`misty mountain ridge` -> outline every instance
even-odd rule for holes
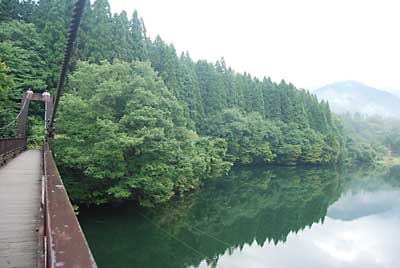
[[[384,117],[400,117],[400,98],[395,95],[388,92],[365,85],[360,82],[348,80],[350,81],[342,81],[333,83],[320,88],[314,91],[314,92],[320,100],[327,100],[332,111],[338,114],[350,113],[351,114],[359,113],[363,115],[371,116],[378,115]]]

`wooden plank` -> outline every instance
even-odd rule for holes
[[[4,166],[0,168],[0,268],[14,268],[37,267],[38,237],[37,230],[39,226],[40,192],[42,171],[41,168],[41,152],[38,150],[30,150],[22,153]]]

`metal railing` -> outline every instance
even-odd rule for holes
[[[39,230],[40,241],[39,246],[39,251],[41,255],[38,263],[40,268],[74,267],[79,268],[93,268],[97,267],[86,240],[83,232],[77,219],[65,188],[57,168],[48,142],[46,141],[43,147],[43,172],[42,195],[42,214],[43,216]]]
[[[6,163],[6,161],[15,156],[22,151],[26,149],[27,145],[27,141],[26,138],[6,138],[4,139],[0,139],[0,165],[2,165]]]

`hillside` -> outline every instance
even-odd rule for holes
[[[331,110],[336,113],[341,114],[348,112],[352,114],[356,113],[360,113],[364,115],[378,115],[386,117],[400,117],[400,98],[388,92],[367,86],[357,81],[343,81],[330,84],[318,89],[314,92],[319,99],[327,100],[329,102]]]
[[[135,10],[130,19],[126,12],[112,14],[108,0],[96,0],[91,4],[87,2],[71,63],[71,70],[57,114],[57,132],[53,145],[56,161],[71,199],[78,204],[101,204],[131,199],[137,200],[144,206],[153,206],[171,199],[175,195],[198,188],[208,180],[226,174],[233,165],[259,164],[298,165],[331,165],[345,162],[349,151],[359,159],[369,161],[375,158],[363,156],[364,147],[347,147],[347,137],[325,102],[319,102],[316,96],[283,80],[277,83],[266,77],[260,79],[248,73],[237,73],[222,58],[216,62],[194,61],[187,52],[178,55],[174,45],[166,43],[159,35],[154,39],[147,37],[144,21]],[[16,117],[20,103],[17,98],[27,87],[40,94],[46,87],[51,93],[57,82],[60,62],[63,54],[70,4],[69,0],[13,2],[18,13],[0,11],[5,17],[0,17],[0,95],[0,106],[8,109],[0,118],[0,127]],[[32,122],[38,122],[36,129],[40,130],[41,110],[32,114]],[[40,137],[40,131],[35,131],[34,124],[29,124],[31,136]],[[12,136],[16,131],[12,129],[0,136]]]

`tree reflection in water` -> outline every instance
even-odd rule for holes
[[[100,267],[139,267],[144,268],[171,267],[198,267],[203,260],[211,267],[219,267],[218,260],[220,256],[231,253],[235,250],[240,250],[246,245],[256,245],[263,246],[266,242],[274,244],[284,243],[291,232],[296,233],[316,223],[323,222],[329,206],[339,199],[344,189],[355,188],[353,177],[366,175],[361,173],[348,173],[344,176],[333,168],[297,168],[279,167],[269,168],[251,167],[233,170],[229,176],[210,182],[201,190],[174,201],[161,208],[153,209],[145,209],[134,206],[111,207],[82,211],[80,219],[96,259]],[[398,173],[394,169],[384,176],[386,181],[393,185],[399,185]]]

